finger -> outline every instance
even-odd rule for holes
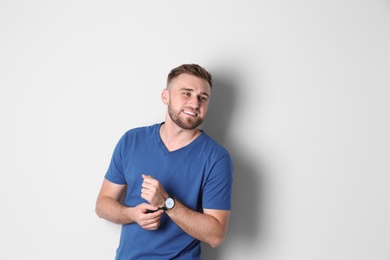
[[[150,217],[150,219],[159,219],[163,213],[164,211],[162,209],[158,209],[158,207],[156,210],[148,214],[148,217]]]
[[[152,176],[143,174],[142,176],[144,180],[143,183],[153,183],[154,179],[155,180]]]
[[[148,229],[157,229],[160,224],[160,216],[155,216],[151,218],[150,217],[151,215],[155,215],[154,213],[150,213],[148,214],[143,219],[142,217],[141,225],[143,228]]]
[[[143,208],[147,209],[145,210],[156,211],[160,209],[156,206],[146,203],[144,203],[143,206]]]
[[[143,186],[141,187],[147,189],[151,187],[151,183],[145,180],[144,180],[141,186]]]
[[[160,224],[160,222],[156,222],[152,223],[148,225],[143,226],[144,229],[149,230],[157,230],[159,228]]]
[[[143,194],[141,194],[141,198],[147,200],[147,195]],[[146,212],[148,209],[145,209]]]
[[[153,178],[149,175],[143,174],[142,174],[142,177],[145,179]]]
[[[150,190],[146,188],[142,188],[141,190],[141,194],[146,194],[150,193]]]

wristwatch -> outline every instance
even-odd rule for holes
[[[174,199],[170,197],[169,197],[165,200],[164,204],[165,205],[161,208],[165,211],[172,209],[174,207],[175,203]]]

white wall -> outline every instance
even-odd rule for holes
[[[389,161],[390,133],[390,4],[389,0],[353,1],[235,1],[11,1],[2,0],[0,7],[0,259],[113,259],[119,236],[120,227],[100,219],[94,213],[95,200],[116,141],[128,128],[163,121],[165,112],[159,97],[167,74],[172,67],[189,62],[200,63],[214,74],[215,83],[209,117],[203,128],[229,149],[235,162],[234,207],[228,236],[224,244],[215,251],[204,245],[204,259],[343,260],[390,259],[390,166]]]

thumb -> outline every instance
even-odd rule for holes
[[[143,208],[145,212],[150,211],[156,211],[160,208],[159,207],[151,205],[151,204],[144,203],[143,206]]]

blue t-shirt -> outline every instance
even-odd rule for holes
[[[231,200],[233,164],[229,154],[225,149],[203,132],[188,145],[177,150],[169,152],[161,140],[159,133],[161,124],[156,124],[151,126],[132,129],[125,133],[118,143],[114,151],[109,168],[105,176],[107,180],[117,184],[127,184],[127,190],[124,204],[131,207],[136,206],[147,201],[141,198],[141,186],[143,181],[142,174],[150,175],[159,181],[170,196],[176,198],[189,208],[199,212],[205,209],[231,210]],[[200,242],[181,230],[167,215],[163,213],[159,229],[151,231],[143,229],[136,223],[123,225],[116,259],[120,260],[129,259],[200,259]]]

